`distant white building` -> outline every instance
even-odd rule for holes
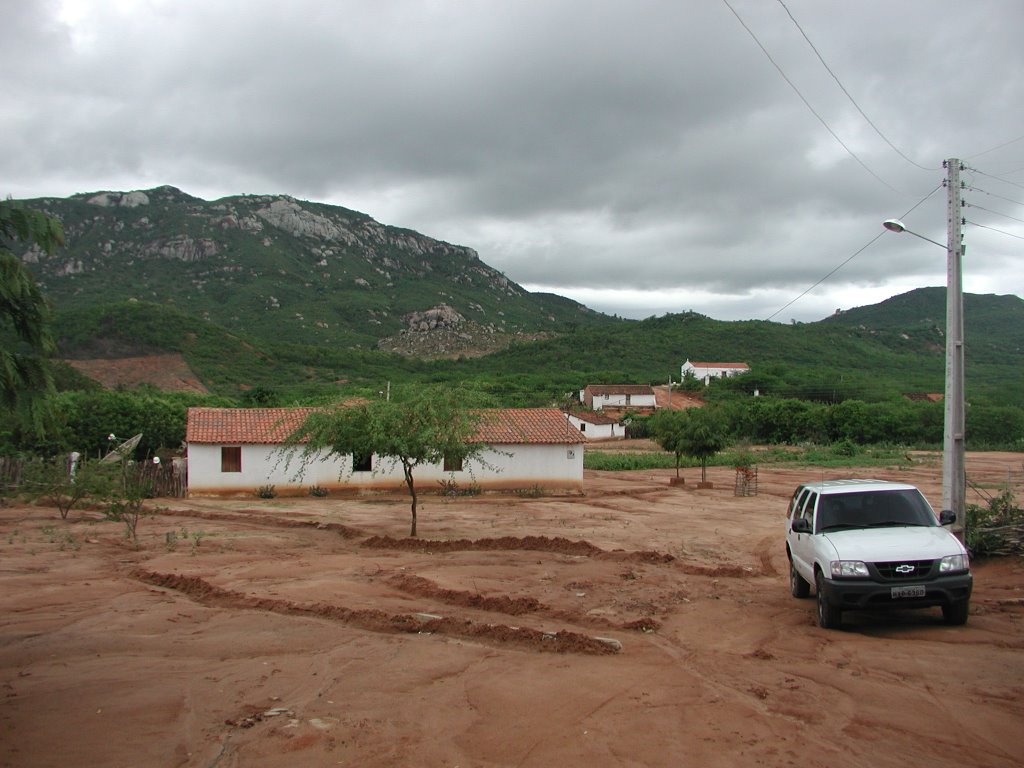
[[[599,412],[592,411],[588,412],[567,413],[568,419],[583,435],[588,441],[625,438],[626,434],[625,426],[616,418]]]
[[[650,385],[587,385],[580,393],[581,403],[588,408],[599,411],[604,410],[612,410],[618,412],[635,411],[646,412],[653,412],[656,407],[656,398],[654,390]]]
[[[684,378],[689,374],[706,385],[714,378],[725,378],[746,373],[750,370],[748,364],[739,362],[692,362],[687,359],[681,367],[681,376]]]

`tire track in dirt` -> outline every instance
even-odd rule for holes
[[[605,655],[617,653],[619,649],[615,643],[569,631],[545,632],[529,628],[487,624],[449,618],[421,617],[408,614],[391,614],[375,609],[352,609],[324,603],[302,604],[287,600],[257,597],[218,587],[198,577],[136,569],[128,574],[134,579],[161,588],[175,590],[204,605],[227,609],[264,611],[281,615],[325,619],[372,632],[400,634],[437,634],[476,640],[499,645],[508,645],[537,652],[574,653],[590,655]]]

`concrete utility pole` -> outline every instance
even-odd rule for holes
[[[962,260],[965,250],[962,240],[962,209],[960,172],[962,168],[959,159],[951,158],[943,162],[947,172],[946,184],[948,196],[947,213],[947,307],[946,330],[946,368],[944,402],[943,487],[942,508],[954,511],[957,516],[951,531],[963,542],[966,536],[965,408],[964,403],[964,340],[962,274]]]

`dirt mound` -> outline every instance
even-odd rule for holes
[[[161,573],[141,569],[131,572],[132,577],[152,585],[181,592],[200,603],[225,608],[257,610],[293,616],[297,615],[335,620],[368,631],[417,634],[439,634],[469,638],[502,644],[511,644],[539,652],[572,653],[602,655],[616,653],[619,649],[609,642],[570,631],[545,632],[528,628],[478,623],[465,620],[425,615],[392,614],[372,609],[351,609],[341,606],[323,603],[304,605],[288,600],[253,596],[215,586],[200,577]]]

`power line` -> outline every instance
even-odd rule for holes
[[[889,139],[864,111],[852,96],[828,64],[783,0],[778,1],[826,70],[832,77],[851,103],[865,120],[891,149],[907,162],[920,169],[929,171],[939,170],[941,166],[931,167],[923,166],[910,158],[892,143]]]
[[[1024,189],[1024,184],[1013,181],[997,176],[993,175],[972,167],[970,170],[974,173],[1003,182],[1012,186]]]
[[[828,273],[800,294],[764,320],[769,321],[801,299],[827,280],[857,256],[872,245],[886,233],[883,230]],[[904,218],[921,205],[945,185],[940,183],[922,199],[903,214],[900,218]]]
[[[974,226],[992,231],[1015,238],[1024,240],[1024,236],[1023,236],[1008,232],[970,220],[966,220],[965,222]]]
[[[868,166],[836,133],[818,112],[814,108],[771,55],[758,38],[733,7],[728,0],[722,0],[786,82],[793,90],[809,110],[819,121],[840,146],[866,171],[879,182],[892,191],[898,194],[903,194],[883,179]]]
[[[964,188],[971,191],[978,192],[1019,205],[1024,206],[1024,202],[1016,200],[973,186],[969,186]]]
[[[969,156],[967,159],[977,158],[1008,146],[1024,139],[1024,134],[1001,144],[979,153]]]
[[[974,208],[1015,221],[1020,223],[1024,223],[1024,219],[1021,219],[1001,213],[997,211],[994,211],[984,207],[973,204],[967,203],[966,207]]]

